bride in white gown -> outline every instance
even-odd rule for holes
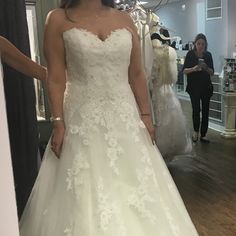
[[[113,1],[87,0],[80,0],[78,5],[73,5],[74,1],[65,0],[64,3],[69,3],[66,16],[64,9],[57,9],[50,14],[47,21],[45,35],[45,48],[48,64],[48,84],[49,96],[54,125],[52,138],[47,148],[41,168],[36,182],[20,222],[20,236],[26,236],[194,236],[198,235],[160,153],[152,142],[154,138],[153,128],[151,121],[147,95],[146,83],[141,65],[139,41],[132,22],[129,16],[106,6]]]

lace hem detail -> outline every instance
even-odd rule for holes
[[[111,220],[113,219],[113,224],[115,219],[116,220],[116,224],[118,224],[118,229],[120,230],[120,234],[119,235],[123,236],[127,236],[126,230],[122,217],[121,218],[120,208],[117,203],[113,202],[112,199],[108,193],[104,193],[105,189],[104,186],[104,182],[102,177],[100,177],[98,181],[97,193],[98,195],[98,204],[99,224],[100,229],[105,232],[108,230]]]
[[[155,203],[156,199],[150,195],[150,187],[152,188],[156,188],[155,192],[156,190],[157,192],[157,183],[155,175],[155,173],[152,167],[152,163],[147,149],[144,145],[141,149],[142,154],[141,159],[142,164],[143,163],[144,167],[136,170],[136,174],[139,184],[140,185],[135,188],[133,188],[131,192],[132,192],[128,198],[128,204],[133,207],[140,213],[143,218],[145,218],[149,219],[151,223],[155,224],[157,221],[156,215],[152,214],[151,208],[151,204]],[[150,204],[150,206],[149,207],[146,205]]]
[[[80,186],[84,184],[84,181],[83,170],[86,170],[90,168],[90,166],[85,157],[81,154],[81,155],[76,156],[73,161],[72,168],[68,169],[67,172],[67,176],[66,180],[67,184],[67,191],[71,191],[75,194],[76,198],[79,198],[79,186]]]

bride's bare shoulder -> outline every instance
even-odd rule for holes
[[[58,9],[55,9],[49,12],[46,19],[46,24],[51,24],[55,26],[59,26],[63,24],[64,23],[66,18],[65,11],[65,10],[61,8],[56,8]]]
[[[116,9],[112,9],[114,16],[118,18],[122,18],[124,20],[128,21],[132,20],[129,14],[125,11],[118,10]]]
[[[133,21],[131,17],[127,12],[118,10],[117,9],[113,9],[115,17],[115,18],[118,22],[122,22],[122,23],[124,26],[125,27],[129,28],[133,30],[137,30],[136,29],[134,25]]]

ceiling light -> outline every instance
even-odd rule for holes
[[[145,1],[139,1],[142,5],[143,3],[143,5],[149,3]]]

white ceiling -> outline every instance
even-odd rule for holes
[[[161,1],[161,0],[145,0],[141,0],[141,2],[148,2],[148,3],[143,5],[146,7],[154,7],[158,5],[158,3],[160,3],[161,2],[162,6],[163,4],[167,4],[167,3],[169,4],[174,2],[183,1],[181,0],[162,0],[162,1],[162,3]]]

